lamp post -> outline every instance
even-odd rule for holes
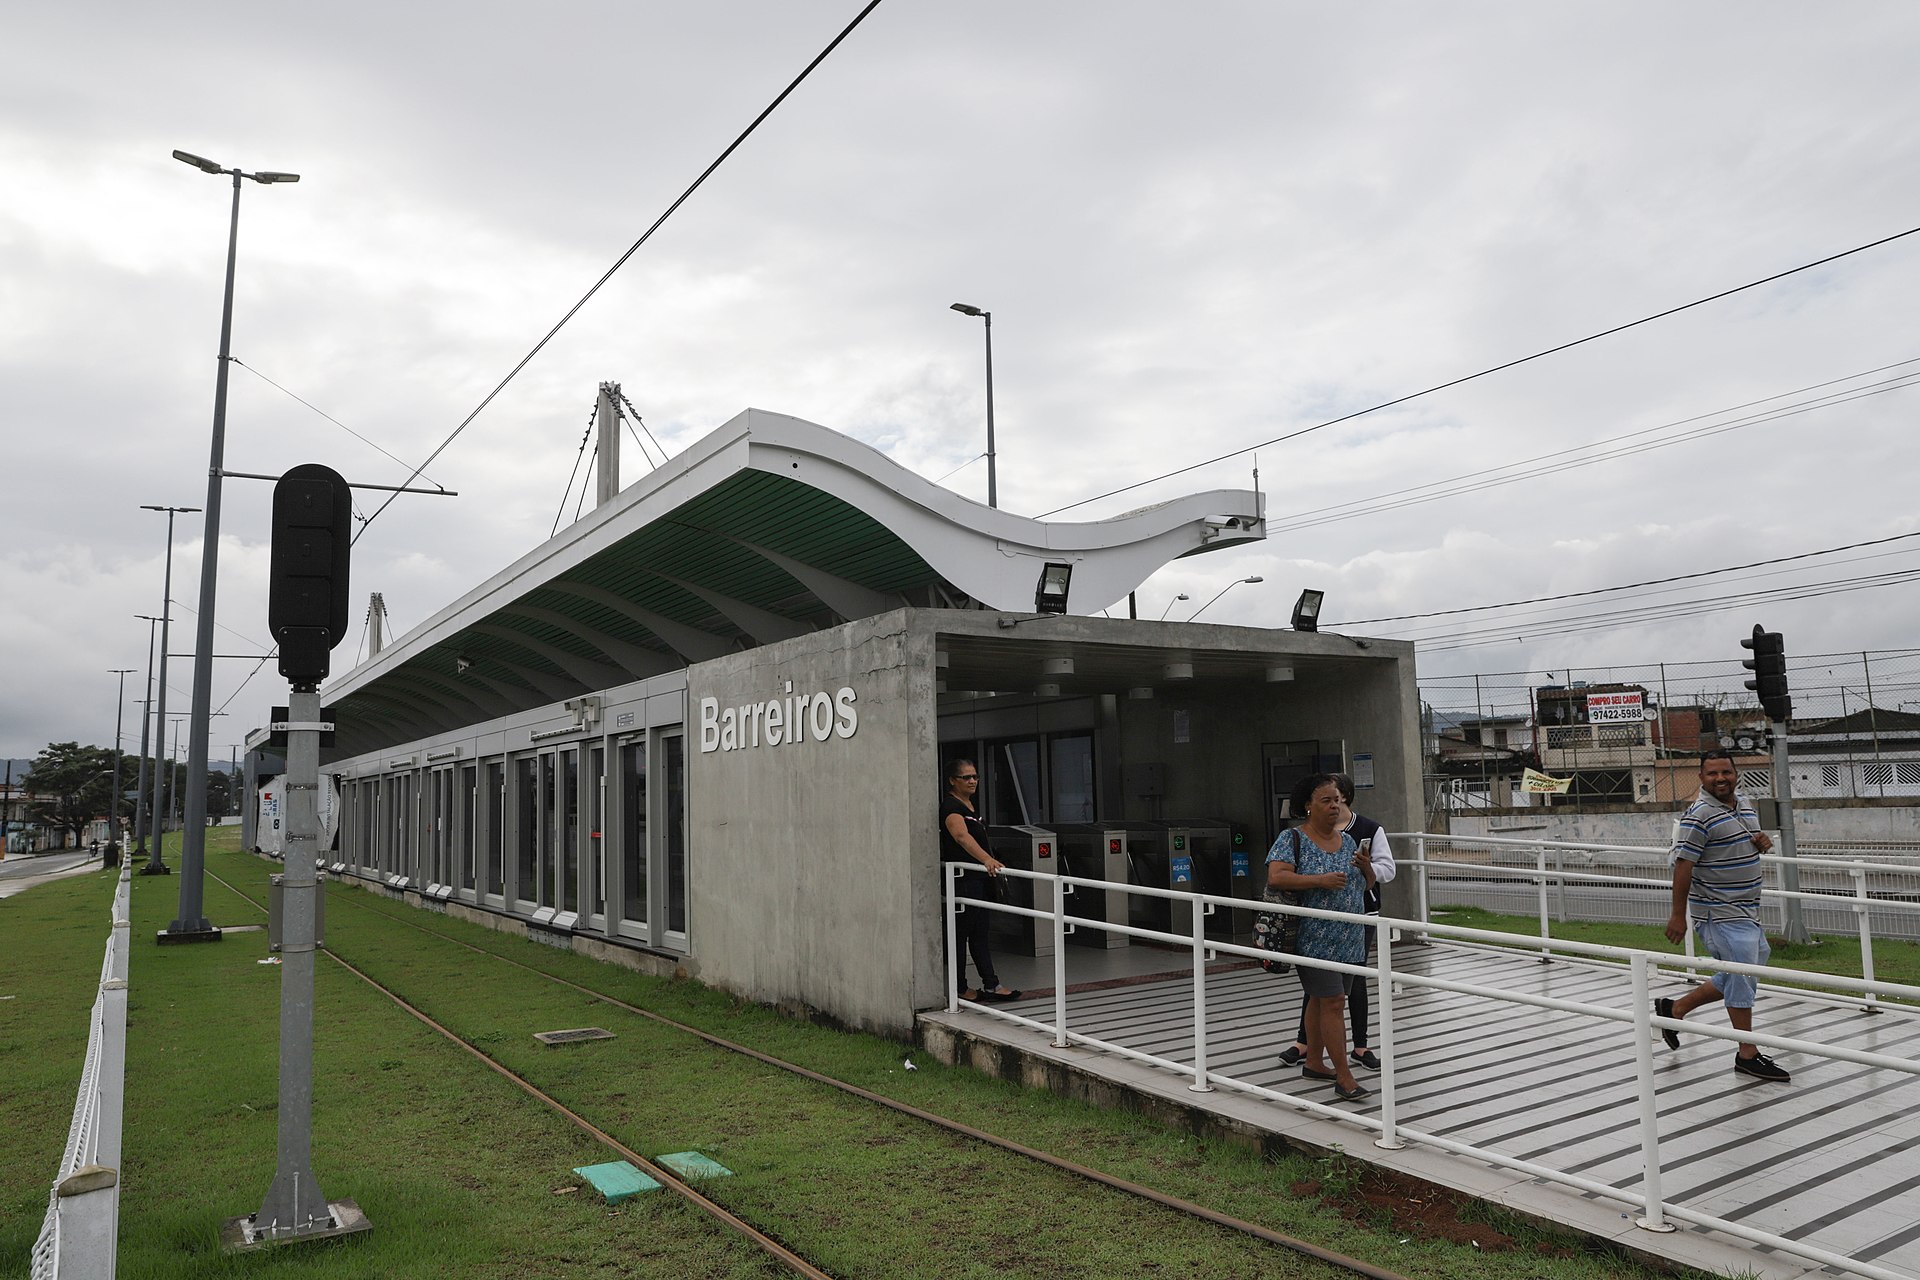
[[[988,505],[997,509],[997,469],[995,441],[994,406],[991,343],[991,313],[975,306],[963,303],[953,303],[950,309],[965,315],[982,318],[984,322],[986,366],[986,397]]]
[[[1249,584],[1256,584],[1264,581],[1261,576],[1256,575],[1233,581],[1226,585],[1212,598],[1188,617],[1187,621],[1195,620],[1203,612],[1227,593],[1234,585]]]
[[[118,693],[116,705],[116,728],[114,762],[112,773],[112,797],[109,810],[109,839],[106,866],[118,866],[120,859],[120,828],[118,807],[121,802],[121,777],[124,699],[124,676],[138,669],[111,669],[110,673],[118,675]]]
[[[134,615],[149,622],[149,661],[147,667],[147,696],[142,702],[142,734],[135,806],[135,857],[145,856],[148,819],[151,808],[148,792],[148,765],[150,746],[151,715],[153,704],[153,655],[155,626],[161,619],[148,615]]]
[[[275,171],[246,172],[176,149],[172,156],[207,173],[232,177],[232,201],[216,384],[202,558],[188,753],[187,788],[178,915],[161,934],[161,941],[216,940],[220,936],[202,914],[202,877],[205,836],[205,780],[207,759],[223,459],[239,205],[242,177],[263,184],[299,182],[298,174]]]
[[[1165,620],[1170,610],[1173,603],[1189,600],[1190,596],[1186,593],[1178,593],[1167,603],[1159,620]]]
[[[166,512],[168,525],[163,593],[163,612],[160,618],[159,685],[156,717],[157,735],[156,750],[165,751],[165,730],[168,640],[170,628],[171,588],[171,562],[173,546],[173,526],[177,514],[196,512],[201,509],[160,505],[142,504],[142,509]],[[150,875],[169,873],[162,857],[162,842],[156,838],[150,859],[141,874]],[[160,808],[157,830],[164,830],[165,809]],[[156,777],[156,792],[162,790]]]

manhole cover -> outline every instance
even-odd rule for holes
[[[541,1032],[534,1034],[534,1038],[547,1045],[551,1046],[582,1041],[600,1040],[615,1038],[613,1033],[603,1028],[589,1027]]]

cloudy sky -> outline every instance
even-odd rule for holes
[[[402,497],[356,548],[354,594],[381,590],[402,633],[549,535],[600,380],[616,380],[671,450],[752,406],[798,415],[860,438],[958,492],[983,496],[981,340],[953,300],[993,310],[1001,505],[1034,515],[1406,395],[1920,226],[1920,6],[1756,3],[1376,4],[885,1],[427,471],[460,498]],[[0,755],[28,756],[51,739],[112,740],[115,667],[145,667],[147,624],[161,602],[165,520],[140,504],[203,505],[230,189],[169,153],[302,174],[300,184],[244,190],[226,465],[259,473],[324,460],[357,480],[399,483],[409,470],[268,383],[269,378],[409,464],[425,458],[709,162],[859,10],[854,0],[592,5],[77,3],[18,11],[0,48],[0,414],[7,464],[0,532]],[[1144,615],[1249,575],[1206,618],[1282,626],[1302,586],[1326,589],[1328,625],[1606,587],[1831,548],[1920,530],[1909,427],[1920,392],[1920,234],[1678,315],[1257,451],[1274,531],[1266,544],[1173,564],[1141,588]],[[1763,620],[1799,655],[1914,644],[1916,539],[1575,606],[1642,611],[1608,628],[1514,611],[1352,628],[1422,639],[1422,677],[1738,657],[1737,638]],[[236,479],[227,486],[220,560],[219,651],[264,652],[269,485]],[[214,688],[216,758],[285,693],[272,668],[223,659]],[[1104,516],[1192,489],[1251,485],[1251,454],[1063,512],[1060,519]],[[175,651],[190,649],[202,534],[183,516],[174,551]],[[1887,574],[1874,588],[1696,612],[1700,599]],[[174,662],[168,710],[186,710],[191,664]]]

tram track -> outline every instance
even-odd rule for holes
[[[335,895],[333,900],[533,975],[702,1042],[948,1132],[1192,1218],[1231,1230],[1368,1280],[1409,1280],[1400,1274],[1262,1226],[1018,1142],[746,1046],[595,989],[384,910],[357,896]],[[330,946],[323,951],[344,969],[383,994],[405,1012],[568,1121],[800,1275],[828,1280],[832,1278],[774,1237],[745,1221],[669,1170],[656,1165],[495,1058],[407,1001],[403,996],[343,958]],[[209,869],[207,874],[263,913],[265,905]]]

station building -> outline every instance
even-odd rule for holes
[[[335,871],[396,895],[556,944],[888,1035],[911,1035],[916,1011],[946,1004],[937,827],[944,763],[962,755],[980,763],[983,810],[1013,865],[1253,897],[1292,782],[1309,771],[1345,768],[1365,786],[1357,807],[1395,831],[1420,825],[1419,712],[1412,644],[1336,634],[1109,617],[1147,577],[1178,557],[1223,553],[1266,536],[1261,495],[1236,489],[1197,493],[1107,520],[1045,523],[984,506],[929,483],[857,441],[792,417],[750,409],[482,584],[324,689],[337,734],[321,759],[342,797]],[[1249,912],[1227,911],[1207,923],[1225,932],[1250,926]],[[1100,910],[1098,894],[1084,894],[1074,910]]]

